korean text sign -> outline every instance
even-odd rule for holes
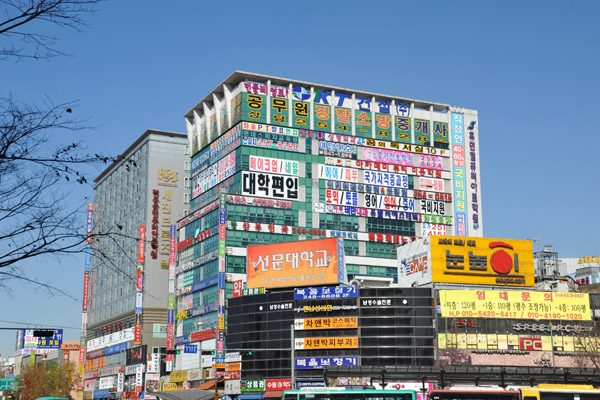
[[[343,241],[338,238],[324,239],[282,243],[254,246],[249,246],[247,250],[247,263],[248,267],[247,288],[266,287],[313,286],[344,282],[347,280],[343,255]]]
[[[442,282],[466,284],[481,284],[511,286],[534,286],[533,250],[531,241],[522,240],[443,236],[431,236],[431,256],[432,278],[433,282]]]
[[[530,291],[474,290],[440,290],[440,303],[443,317],[530,319],[565,320],[591,320],[589,295],[585,293],[537,292]]]

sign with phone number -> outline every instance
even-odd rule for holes
[[[589,297],[588,293],[567,293],[545,292],[482,290],[440,290],[440,300],[442,312],[442,317],[482,318],[521,319],[577,320],[591,320]]]

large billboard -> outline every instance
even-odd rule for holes
[[[525,287],[534,286],[533,250],[531,241],[523,240],[448,236],[431,236],[403,246],[398,249],[398,277],[400,285],[422,285],[434,282],[465,284],[491,285]]]
[[[348,282],[345,267],[343,244],[343,240],[338,238],[323,239],[252,246],[247,247],[247,288],[268,287],[284,287],[315,286]]]
[[[533,319],[556,320],[591,320],[589,294],[585,293],[541,292],[528,291],[476,290],[439,290],[442,317],[469,318]]]

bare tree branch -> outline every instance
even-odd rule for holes
[[[19,60],[24,58],[41,59],[46,59],[66,54],[55,47],[58,41],[57,37],[42,33],[44,28],[54,26],[70,28],[78,31],[86,26],[84,16],[95,13],[97,5],[103,0],[0,0],[0,41],[4,43],[0,44],[0,59],[14,59]],[[20,46],[15,45],[15,41],[20,42]]]

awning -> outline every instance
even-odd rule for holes
[[[193,389],[187,390],[161,391],[151,392],[147,392],[147,394],[155,396],[165,400],[214,400],[214,391],[199,390]]]
[[[240,395],[236,398],[239,400],[262,400],[264,396],[260,395]]]
[[[268,391],[263,394],[264,399],[265,398],[282,398],[283,396],[284,391]]]
[[[196,389],[202,390],[206,390],[214,388],[214,383],[215,383],[214,379],[210,379],[212,380],[209,380],[198,387]],[[221,383],[225,380],[223,379],[219,379],[219,383]]]

